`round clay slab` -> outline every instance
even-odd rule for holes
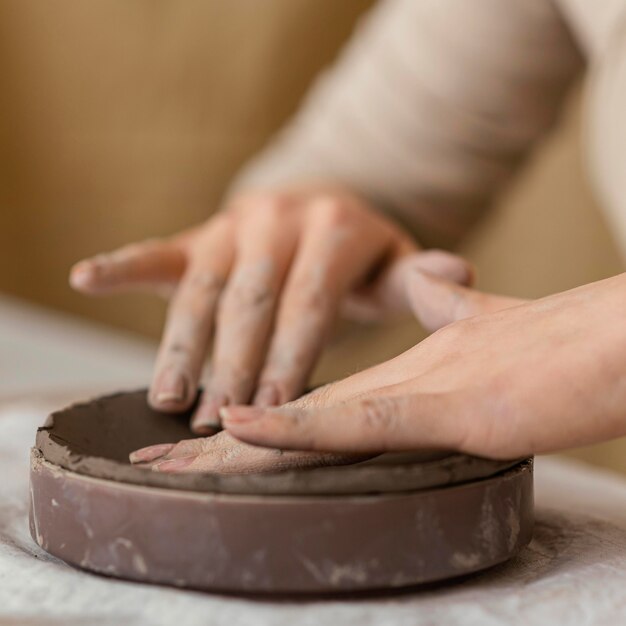
[[[153,444],[175,442],[195,436],[188,427],[192,410],[176,415],[160,413],[150,408],[146,402],[147,390],[143,390],[116,394],[73,406],[52,414],[37,434],[36,445],[47,461],[82,475],[141,485],[185,490],[237,494],[314,495],[361,494],[399,492],[461,483],[494,475],[516,465],[521,459],[509,461],[496,461],[449,452],[429,451],[407,454],[387,454],[368,461],[342,466],[246,474],[172,474],[159,473],[129,463],[128,456],[133,450]]]
[[[155,414],[146,407],[145,391],[108,397],[54,414],[38,435],[31,462],[31,534],[42,548],[66,561],[91,571],[136,580],[218,591],[266,593],[320,593],[400,587],[465,575],[507,560],[531,539],[533,517],[532,460],[489,466],[481,459],[441,454],[422,462],[399,457],[368,464],[245,476],[161,476],[148,470],[131,467],[126,460],[129,451],[144,445],[189,437],[186,420]],[[112,431],[102,438],[94,437],[97,427]],[[157,486],[152,478],[169,479]]]

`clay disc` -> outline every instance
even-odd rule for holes
[[[147,486],[216,493],[244,494],[319,495],[386,493],[457,484],[494,475],[515,465],[521,460],[497,461],[443,451],[426,451],[408,454],[386,454],[369,461],[338,467],[325,467],[253,474],[160,474],[145,468],[129,465],[128,456],[131,451],[153,444],[175,442],[195,436],[189,429],[189,421],[193,409],[178,415],[160,413],[151,409],[146,402],[147,390],[143,389],[104,397],[85,403],[78,404],[52,414],[37,434],[36,445],[47,461],[82,475]]]
[[[531,539],[533,519],[532,460],[498,462],[446,453],[389,457],[350,466],[243,475],[163,475],[129,465],[127,453],[141,446],[189,438],[188,415],[176,417],[156,413],[147,408],[145,390],[102,398],[55,413],[38,433],[31,459],[31,534],[41,547],[69,563],[91,571],[129,579],[217,591],[267,593],[322,593],[400,587],[465,575],[507,560]]]

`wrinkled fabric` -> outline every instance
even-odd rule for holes
[[[587,167],[622,248],[626,253],[626,125],[622,122],[626,103],[626,0],[549,0],[383,0],[366,16],[336,64],[316,82],[295,118],[242,172],[233,189],[259,189],[306,183],[331,183],[350,187],[399,220],[425,244],[448,245],[459,241],[518,169],[520,163],[556,123],[573,80],[588,70],[585,125]]]

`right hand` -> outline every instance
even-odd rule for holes
[[[409,234],[354,195],[338,189],[250,193],[234,199],[226,209],[196,228],[163,240],[153,240],[135,244],[79,262],[72,269],[70,281],[75,289],[94,295],[147,288],[172,295],[149,396],[149,403],[158,410],[172,412],[184,411],[194,401],[213,329],[215,336],[210,379],[192,419],[192,429],[199,434],[210,434],[219,428],[218,410],[224,405],[252,403],[263,407],[288,402],[301,394],[342,302],[351,294],[353,310],[372,319],[390,310],[409,309],[402,280],[403,267],[408,263],[465,285],[471,281],[471,269],[456,257],[438,251],[420,252]]]

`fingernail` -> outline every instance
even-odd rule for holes
[[[193,417],[191,426],[193,431],[202,434],[206,434],[205,431],[211,431],[211,433],[221,430],[222,427],[218,411],[228,403],[228,398],[224,395],[219,395],[207,401],[202,401]]]
[[[177,371],[172,369],[167,371],[158,379],[158,387],[154,395],[155,401],[158,404],[179,403],[185,401],[187,390],[186,379]]]
[[[157,445],[148,446],[137,450],[130,453],[129,457],[130,463],[151,462],[169,453],[174,448],[175,444],[155,444]]]
[[[223,407],[219,409],[219,414],[223,421],[233,423],[241,423],[253,421],[261,418],[267,413],[265,409],[254,407]]]
[[[186,457],[180,458],[163,461],[152,466],[152,470],[158,472],[176,472],[184,469],[191,465],[197,457],[195,456]]]
[[[216,434],[222,430],[222,423],[218,420],[208,420],[206,421],[193,421],[191,425],[191,429],[195,434],[203,436],[208,436]]]
[[[259,407],[265,407],[274,406],[279,403],[279,395],[278,390],[275,385],[269,384],[261,386],[255,395],[253,402],[253,404]]]

